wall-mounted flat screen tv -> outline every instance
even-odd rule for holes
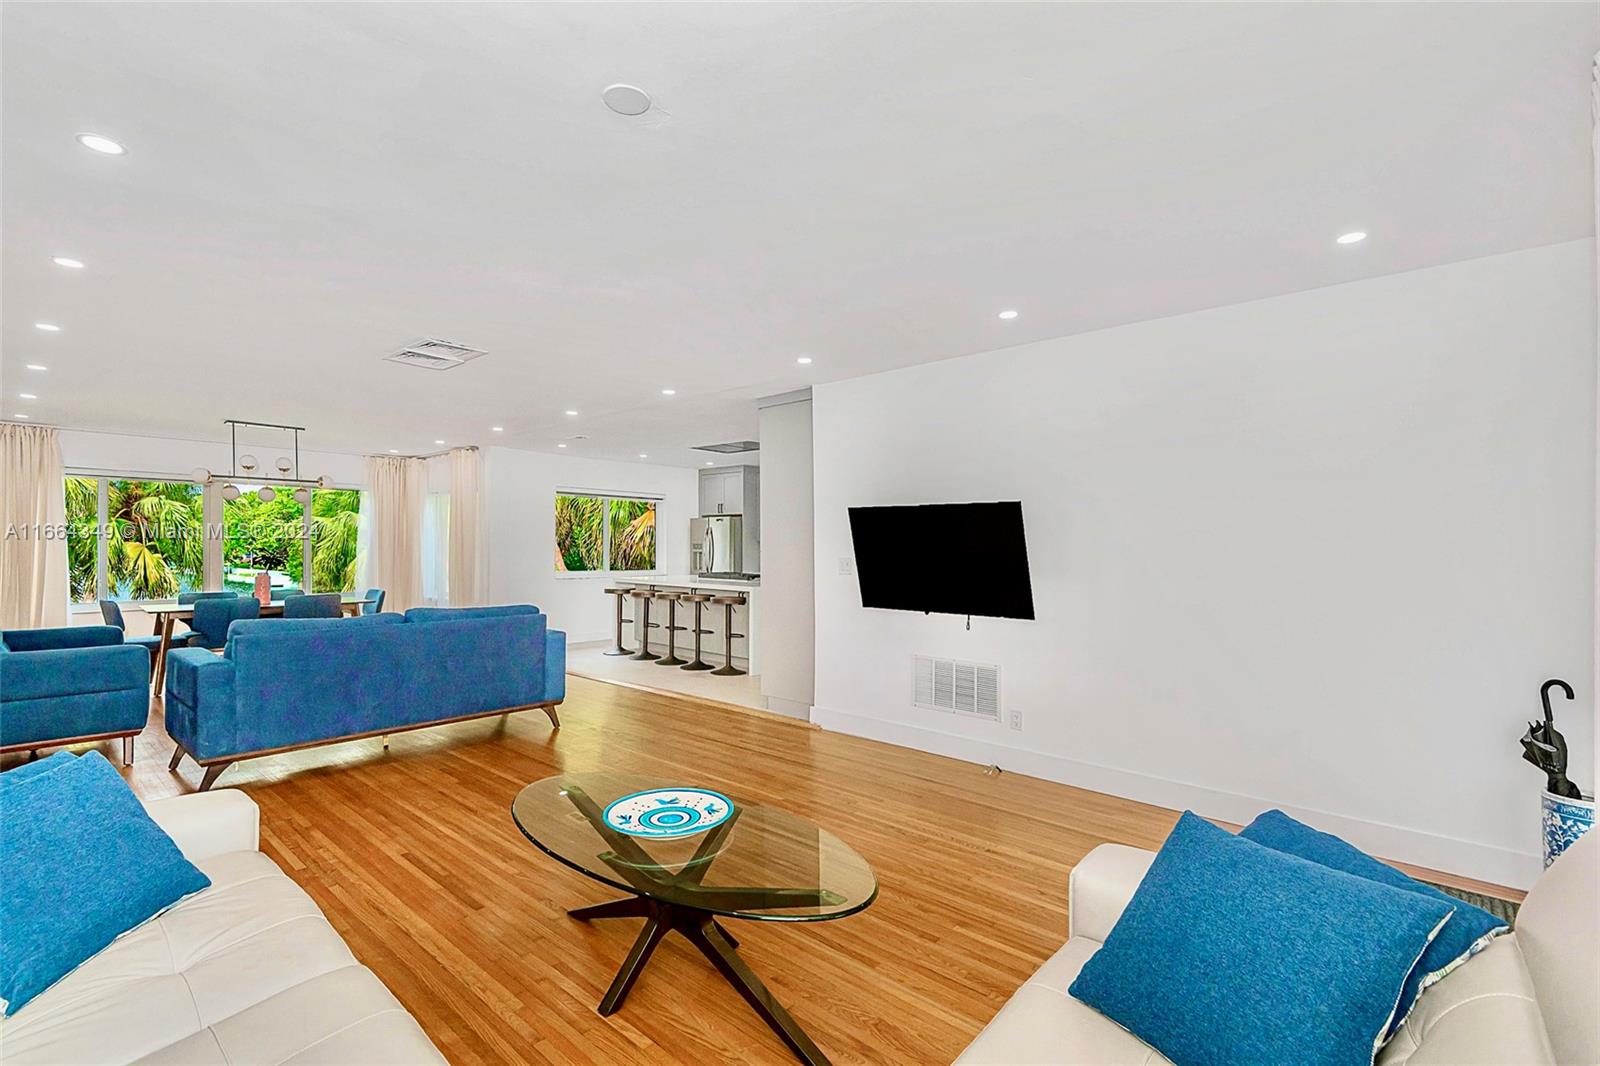
[[[848,509],[863,607],[1031,620],[1035,617],[1020,501],[892,506],[852,507]]]

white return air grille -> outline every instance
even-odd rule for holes
[[[401,364],[433,370],[448,370],[486,354],[484,350],[480,350],[456,343],[434,339],[424,339],[384,358]]]
[[[999,666],[920,656],[913,656],[914,687],[913,704],[918,707],[969,714],[996,722],[1000,722]]]

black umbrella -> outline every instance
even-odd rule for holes
[[[1551,794],[1567,798],[1582,799],[1581,790],[1567,778],[1568,752],[1565,738],[1554,728],[1549,693],[1552,688],[1560,687],[1568,700],[1575,700],[1575,695],[1571,686],[1563,680],[1551,679],[1544,683],[1540,691],[1544,714],[1543,722],[1532,722],[1521,741],[1524,759],[1547,774],[1547,789]]]

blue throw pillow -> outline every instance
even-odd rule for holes
[[[1351,874],[1442,901],[1456,908],[1451,919],[1426,950],[1409,977],[1389,1031],[1390,1035],[1404,1022],[1420,992],[1488,944],[1491,939],[1509,928],[1503,921],[1488,912],[1417,881],[1333,835],[1313,829],[1276,809],[1260,815],[1239,834],[1264,846]]]
[[[125,932],[151,918],[184,897],[209,886],[210,880],[184,858],[172,840],[152,821],[110,763],[94,751],[78,758],[62,754],[34,765],[44,768],[64,757],[69,762],[27,776],[0,789],[0,871],[0,994],[8,1017]]]
[[[1452,910],[1449,904],[1333,870],[1238,837],[1185,812],[1102,947],[1086,963],[1068,991],[1136,1035],[1181,1066],[1371,1066],[1410,970]]]

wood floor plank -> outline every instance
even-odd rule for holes
[[[778,716],[572,677],[558,732],[539,711],[394,735],[387,751],[376,738],[254,760],[230,768],[217,787],[241,788],[262,807],[262,848],[317,901],[357,956],[388,985],[453,1063],[791,1063],[787,1050],[685,939],[664,940],[620,1013],[604,1019],[594,1009],[641,926],[637,920],[575,921],[565,911],[619,894],[555,862],[528,843],[509,817],[512,799],[525,783],[557,773],[600,770],[663,776],[784,808],[823,826],[867,857],[879,877],[880,897],[862,914],[822,923],[732,923],[746,960],[834,1062],[926,1064],[950,1061],[1066,936],[1067,878],[1072,866],[1101,841],[1157,847],[1177,818],[1176,812],[822,730]],[[191,761],[171,774],[158,700],[127,776],[137,794],[152,799],[194,790],[201,774]],[[116,763],[115,744],[97,746]]]

